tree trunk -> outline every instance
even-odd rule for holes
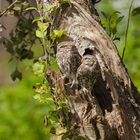
[[[81,136],[87,139],[92,140],[136,140],[140,139],[140,97],[129,76],[126,69],[121,60],[119,56],[116,48],[112,41],[102,27],[95,13],[94,5],[91,0],[76,0],[72,1],[70,5],[63,5],[62,10],[59,11],[55,22],[55,27],[59,29],[67,30],[67,35],[62,38],[57,45],[57,52],[56,56],[59,67],[64,79],[65,94],[68,100],[70,108],[71,116],[71,124],[74,131],[74,136],[70,139],[74,139],[78,136]]]

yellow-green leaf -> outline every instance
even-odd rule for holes
[[[18,11],[20,11],[21,8],[16,6],[13,8],[13,10]]]
[[[42,4],[41,3],[37,4],[38,11],[39,10],[43,9],[42,8]]]
[[[55,36],[59,38],[63,36],[61,35],[66,35],[66,31],[62,30],[54,30],[53,32]]]
[[[40,21],[38,21],[38,27],[40,31],[45,32],[43,31],[47,30],[48,26],[49,28],[49,23],[47,22],[48,23],[44,23]]]
[[[33,23],[37,21],[40,21],[44,18],[42,17],[38,17],[36,18],[31,22]]]
[[[38,10],[34,7],[29,7],[24,10],[27,11]]]
[[[44,38],[44,36],[43,32],[42,32],[38,30],[36,30],[36,36],[39,38]]]

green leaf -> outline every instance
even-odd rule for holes
[[[51,102],[55,101],[51,98],[46,98],[46,100],[45,98],[46,102],[50,102],[51,100]]]
[[[43,23],[43,26],[45,30],[49,27],[49,22],[45,22],[47,23]]]
[[[55,36],[60,38],[63,34],[64,31],[62,30],[54,30],[54,32]]]
[[[132,10],[132,16],[135,16],[140,14],[140,7],[138,7]]]
[[[37,24],[39,29],[42,30],[43,28],[43,23],[40,21],[38,21]]]
[[[39,30],[36,30],[36,36],[39,38],[44,38],[44,34]]]
[[[37,94],[33,96],[33,98],[39,101],[41,100],[41,95],[39,94]]]
[[[46,100],[43,96],[44,95],[38,94],[34,95],[33,98],[37,100],[41,103],[45,103],[45,99]]]
[[[39,17],[35,18],[32,22],[33,23],[37,21],[39,21],[43,20],[43,17]]]
[[[118,17],[116,22],[117,24],[123,20],[124,16],[119,16],[121,17]]]
[[[40,31],[44,31],[48,29],[47,28],[49,27],[49,22],[44,23],[40,21],[38,21],[38,26]]]
[[[20,7],[15,6],[13,9],[13,10],[18,11],[22,10],[21,9]]]
[[[101,15],[102,13],[103,17],[107,19],[109,16],[108,14],[102,11],[101,10]]]
[[[50,4],[49,4],[45,7],[45,11],[46,13],[55,11],[57,9],[57,5],[54,3]]]
[[[24,7],[25,6],[29,5],[29,3],[25,1],[21,3]]]
[[[50,93],[50,91],[48,85],[44,84],[36,83],[36,85],[34,87],[36,93],[42,94],[46,94]],[[50,99],[47,100],[50,101]]]
[[[116,14],[120,14],[122,13],[118,11],[114,11],[112,15],[110,16],[118,15]]]
[[[53,30],[52,34],[51,35],[51,39],[54,40],[57,38],[61,38],[62,36],[67,34],[68,33],[64,30]]]
[[[41,3],[39,3],[38,2],[37,7],[39,11],[42,10],[42,6],[43,7]]]
[[[43,76],[44,75],[45,65],[43,62],[36,62],[35,64],[34,62],[32,69],[34,74],[38,76]]]
[[[22,78],[22,73],[20,72],[19,71],[17,68],[15,70],[11,75],[12,80],[15,81],[17,79],[21,80]]]
[[[38,10],[34,7],[29,7],[24,10],[27,11]]]

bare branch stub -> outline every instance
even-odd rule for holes
[[[17,0],[16,0],[10,4],[4,11],[0,12],[0,17],[1,17],[5,14],[6,14],[9,9],[13,7],[13,5],[17,3],[19,1]]]

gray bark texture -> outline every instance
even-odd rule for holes
[[[62,74],[64,81],[64,93],[67,98],[69,103],[69,107],[71,114],[71,124],[73,128],[76,135],[85,137],[86,139],[93,140],[140,140],[140,96],[137,91],[132,82],[123,63],[120,58],[117,50],[114,44],[102,27],[97,17],[93,2],[90,0],[76,0],[71,2],[70,6],[69,4],[63,5],[62,10],[59,11],[55,20],[55,26],[57,29],[61,29],[65,30],[69,33],[61,39],[57,45],[57,51],[56,56],[58,65]]]

